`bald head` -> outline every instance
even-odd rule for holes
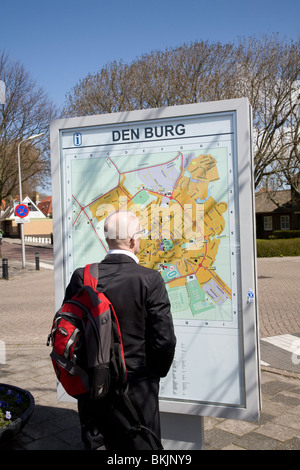
[[[141,236],[135,235],[134,237],[132,236],[141,230],[141,226],[139,220],[136,215],[131,212],[121,211],[116,211],[108,216],[105,221],[104,228],[104,232],[106,240],[110,249],[123,249],[131,251],[136,254],[139,249],[140,240]]]

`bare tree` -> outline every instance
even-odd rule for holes
[[[259,40],[252,38],[240,42],[236,64],[236,72],[237,78],[235,96],[247,96],[253,108],[254,143],[255,159],[255,183],[256,187],[260,185],[277,188],[287,184],[291,185],[294,177],[299,170],[299,120],[300,88],[298,78],[300,71],[300,54],[299,43],[281,43],[275,35],[270,38],[265,36]]]
[[[255,165],[255,186],[266,185],[272,180],[273,185],[281,185],[292,184],[299,169],[299,96],[300,56],[299,41],[281,42],[276,35],[254,38],[240,39],[236,45],[204,42],[198,42],[176,48],[153,52],[142,56],[128,65],[114,62],[105,66],[96,75],[90,75],[79,83],[67,96],[65,115],[71,116],[150,108],[244,97],[248,97],[253,109]]]
[[[8,200],[19,193],[18,178],[18,150],[18,144],[23,140],[35,134],[46,133],[45,137],[39,140],[24,142],[21,147],[21,168],[23,192],[29,192],[49,180],[50,172],[49,141],[48,135],[50,121],[57,116],[57,111],[43,90],[37,87],[35,83],[20,63],[10,61],[8,56],[3,52],[0,56],[0,79],[4,81],[6,86],[6,103],[0,106],[0,200]]]

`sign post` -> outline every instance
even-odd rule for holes
[[[247,99],[233,100],[53,121],[51,126],[52,177],[54,213],[54,256],[56,305],[58,309],[64,296],[64,291],[75,268],[104,258],[108,250],[103,233],[104,219],[113,210],[131,210],[137,214],[145,231],[139,255],[140,264],[160,271],[169,295],[177,339],[175,359],[168,376],[161,381],[160,402],[165,448],[185,448],[185,443],[193,448],[203,448],[203,416],[210,416],[257,421],[260,410],[260,390],[257,305],[256,265],[251,109]]]
[[[26,222],[29,222],[28,216],[29,214],[29,209],[27,205],[22,203],[21,203],[16,206],[14,211],[15,215],[15,221],[20,224],[21,238],[22,258],[22,267],[24,270],[25,266],[25,250],[24,231],[24,225],[22,225]]]

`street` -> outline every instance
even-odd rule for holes
[[[43,245],[37,246],[31,246],[27,244],[25,250],[26,261],[35,262],[35,253],[37,252],[39,253],[39,257],[41,261],[49,262],[53,263],[53,247],[49,245],[41,246]],[[13,239],[4,240],[2,246],[0,247],[3,258],[22,261],[22,256],[21,245],[18,240],[14,241]]]

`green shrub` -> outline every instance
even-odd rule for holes
[[[257,241],[257,257],[271,257],[294,256],[300,256],[300,238],[295,238],[293,239],[269,239],[271,240],[259,239]]]
[[[300,230],[276,230],[278,231],[273,231],[273,233],[270,237],[270,239],[285,239],[296,238],[300,238]]]

